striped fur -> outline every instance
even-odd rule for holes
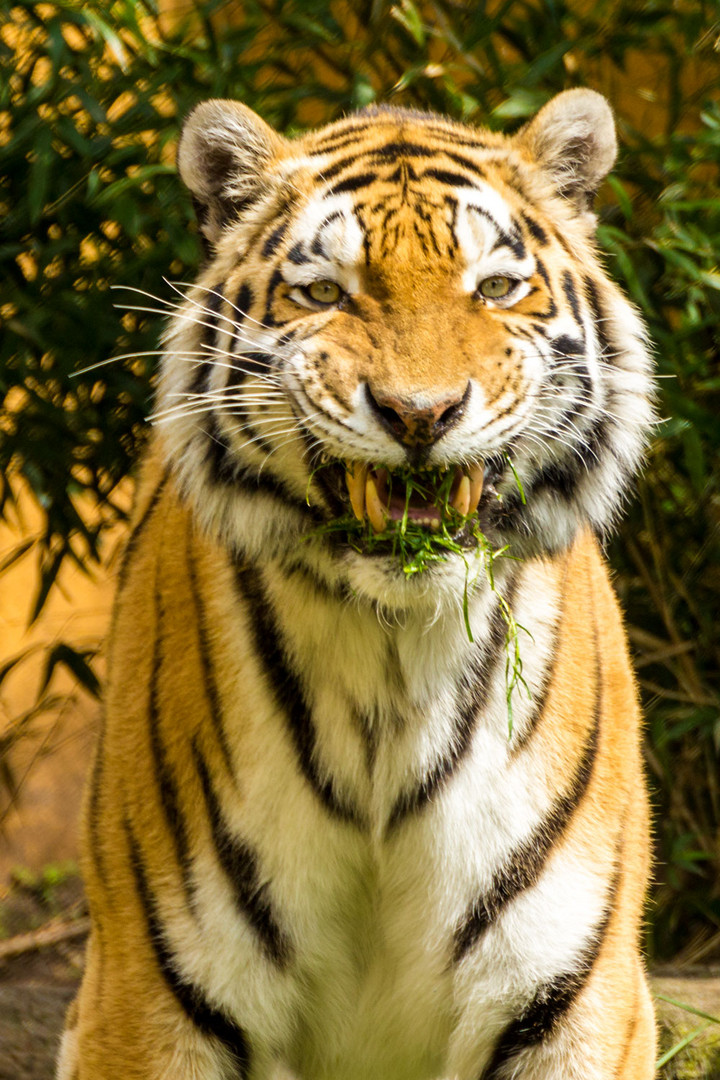
[[[605,275],[593,250],[590,198],[615,156],[610,110],[595,94],[579,91],[559,96],[513,140],[424,114],[392,110],[366,111],[290,143],[234,103],[209,103],[192,114],[180,147],[180,171],[195,197],[209,252],[208,264],[171,322],[158,400],[159,430],[143,471],[113,619],[103,730],[86,803],[85,872],[93,927],[83,983],[63,1040],[58,1080],[641,1080],[653,1076],[655,1026],[638,941],[648,866],[648,816],[636,696],[621,619],[597,542],[611,526],[638,464],[652,415],[648,357],[638,317]],[[498,558],[491,592],[474,546],[408,579],[389,554],[367,554],[319,528],[348,510],[343,488],[318,464],[324,458],[397,467],[485,466],[502,499],[481,503],[483,530],[519,558]],[[508,735],[506,629],[499,594],[522,627],[520,647],[528,693],[514,692],[512,734]],[[493,276],[512,280],[509,298],[487,299],[477,285]],[[339,285],[338,302],[323,308],[308,291],[319,280]]]

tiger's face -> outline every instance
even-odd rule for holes
[[[468,559],[476,558],[478,533],[522,556],[560,549],[586,524],[601,532],[608,528],[636,470],[651,418],[649,364],[643,329],[631,306],[608,280],[593,251],[590,200],[615,158],[614,126],[606,101],[590,91],[570,91],[554,99],[513,139],[424,114],[388,109],[366,111],[296,140],[284,140],[247,109],[233,102],[208,102],[190,115],[179,149],[179,169],[195,199],[210,259],[170,329],[158,404],[169,455],[204,524],[240,552],[304,561],[323,576],[384,601],[404,605],[411,594],[465,579]],[[451,534],[463,550],[435,564],[421,585],[406,579],[392,554],[394,531],[410,522],[417,529]],[[343,533],[342,521],[360,522],[367,532]]]

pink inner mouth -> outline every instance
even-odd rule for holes
[[[408,498],[405,483],[396,479],[394,485],[391,473],[384,467],[373,469],[366,463],[351,463],[346,466],[346,480],[354,514],[361,521],[367,516],[375,533],[384,532],[388,522],[397,522],[406,518],[415,523],[435,529],[442,525],[443,513],[437,479],[433,482],[431,476],[420,473],[413,480]],[[479,464],[467,469],[459,466],[454,467],[449,493],[444,485],[442,500],[463,518],[476,511],[483,485],[483,465]]]
[[[397,484],[393,488],[388,470],[381,467],[373,472],[379,498],[385,506],[388,518],[392,521],[400,521],[407,515],[408,520],[433,526],[440,524],[442,517],[441,511],[436,504],[436,492],[432,491],[429,485],[421,482],[421,490],[414,486],[408,501],[405,491]],[[461,478],[461,471],[457,468],[451,491],[451,501],[455,494]]]

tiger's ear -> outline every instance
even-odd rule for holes
[[[183,127],[177,153],[178,170],[183,181],[191,192],[202,233],[212,246],[216,243],[224,228],[234,220],[240,210],[261,195],[271,182],[267,172],[268,163],[282,150],[284,139],[251,110],[237,101],[214,99],[200,104],[190,113]]]
[[[559,193],[574,202],[581,211],[588,211],[602,181],[612,168],[617,156],[617,142],[613,115],[609,104],[601,94],[589,89],[574,89],[560,93],[545,105],[539,112],[514,138],[553,179]]]

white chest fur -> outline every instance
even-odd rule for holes
[[[370,607],[348,603],[315,588],[305,575],[267,568],[260,580],[247,581],[246,607],[235,615],[245,621],[249,650],[236,657],[223,702],[228,733],[243,728],[236,759],[237,789],[219,792],[228,827],[256,851],[273,918],[285,936],[283,962],[270,962],[259,946],[257,930],[238,921],[229,887],[210,852],[197,873],[197,915],[214,948],[199,947],[176,919],[174,943],[186,969],[255,1037],[256,1073],[264,1077],[275,1059],[316,1080],[431,1078],[480,1070],[507,1019],[531,998],[536,987],[571,965],[605,903],[605,880],[581,859],[555,858],[534,888],[525,890],[459,962],[453,962],[459,925],[550,810],[543,763],[531,750],[517,755],[507,730],[505,624],[497,615],[495,597],[484,589],[470,603],[475,643],[470,643],[460,609],[386,625]],[[530,695],[514,692],[514,740],[523,739],[551,667],[559,596],[553,570],[537,563],[515,573],[513,608],[522,627],[521,654]],[[511,576],[501,569],[497,587],[507,587]],[[237,604],[225,594],[216,603]]]

